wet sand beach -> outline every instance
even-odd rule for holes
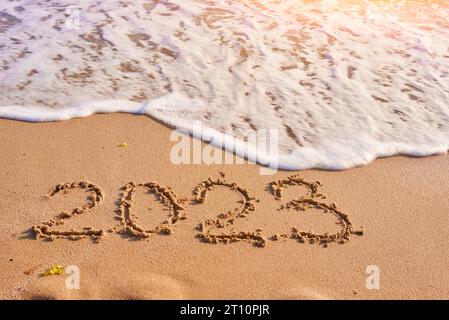
[[[449,216],[449,157],[445,155],[423,158],[397,157],[378,159],[368,165],[343,171],[280,171],[271,175],[260,175],[260,166],[253,164],[174,165],[170,159],[171,150],[178,142],[170,140],[171,129],[146,116],[123,114],[108,114],[51,123],[29,123],[0,119],[0,212],[1,271],[0,276],[0,298],[38,299],[123,298],[146,299],[375,299],[396,298],[400,299],[445,298],[449,296],[448,258],[449,242],[448,220]],[[67,289],[68,274],[41,276],[47,269],[55,265],[79,267],[80,289]],[[372,271],[378,272],[379,278],[373,282]]]

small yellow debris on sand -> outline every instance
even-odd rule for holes
[[[118,147],[124,148],[128,147],[128,144],[125,142],[118,144]]]
[[[64,267],[60,265],[54,265],[46,270],[46,271],[41,274],[41,277],[45,277],[55,275],[61,275],[64,271]]]

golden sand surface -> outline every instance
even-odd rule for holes
[[[129,299],[324,299],[445,298],[449,296],[448,258],[449,244],[449,157],[445,155],[423,158],[398,157],[379,159],[366,166],[343,171],[279,171],[271,175],[260,175],[259,166],[254,164],[205,164],[175,165],[170,160],[170,151],[177,142],[169,140],[171,130],[148,117],[123,114],[109,114],[52,123],[29,123],[0,119],[0,213],[0,238],[1,246],[0,299],[93,299],[98,298]],[[64,268],[79,267],[80,289],[67,288]],[[374,267],[379,271],[379,289],[371,289],[368,283]]]

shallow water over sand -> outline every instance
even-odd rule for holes
[[[257,129],[279,129],[279,154],[267,155],[278,160],[280,167],[288,169],[320,168],[341,169],[367,163],[376,157],[402,153],[419,156],[445,152],[449,149],[449,7],[444,1],[266,1],[248,0],[234,1],[190,0],[168,1],[79,1],[76,7],[68,7],[65,1],[20,1],[0,3],[0,116],[30,121],[60,120],[100,112],[122,111],[147,114],[174,126],[189,129],[193,121],[199,121],[203,127],[211,129],[215,144],[220,144],[220,134],[225,132],[241,140]]]

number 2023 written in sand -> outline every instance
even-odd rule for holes
[[[106,233],[119,233],[142,239],[148,238],[154,235],[169,235],[173,233],[175,225],[187,217],[184,213],[185,205],[188,199],[179,197],[171,188],[162,186],[155,182],[141,184],[129,183],[123,187],[116,212],[120,225],[106,230],[89,227],[85,227],[80,230],[61,231],[53,230],[53,227],[62,225],[72,218],[92,210],[101,203],[105,195],[100,187],[90,182],[83,181],[71,183],[59,184],[48,193],[49,198],[61,192],[67,192],[72,189],[82,189],[88,191],[90,195],[85,204],[70,211],[64,211],[54,218],[32,228],[36,238],[43,238],[49,240],[64,238],[75,240],[89,237],[96,241],[100,241]],[[215,219],[208,219],[200,223],[197,227],[197,237],[208,243],[228,243],[242,241],[248,241],[259,247],[265,247],[268,239],[274,241],[290,237],[300,242],[319,243],[326,247],[333,242],[342,244],[347,242],[352,234],[363,235],[363,230],[354,230],[347,214],[339,210],[334,203],[324,203],[325,196],[318,191],[321,186],[319,182],[310,183],[295,175],[268,184],[268,190],[276,200],[282,200],[282,189],[293,186],[303,186],[307,188],[307,195],[292,200],[280,206],[278,210],[289,210],[306,211],[312,208],[318,209],[324,214],[331,214],[336,217],[341,228],[339,232],[332,234],[327,233],[319,234],[309,231],[301,230],[297,227],[292,227],[289,233],[277,233],[268,237],[264,236],[260,228],[253,232],[235,231],[217,233],[213,232],[235,224],[239,219],[243,219],[256,211],[255,203],[260,201],[250,195],[247,189],[240,187],[236,183],[225,181],[223,173],[221,178],[214,180],[210,178],[197,185],[194,189],[194,203],[205,203],[209,192],[213,191],[218,186],[224,187],[240,195],[239,207],[222,213]],[[138,224],[136,213],[132,211],[134,195],[138,188],[144,188],[151,194],[155,195],[168,212],[166,220],[151,229],[146,229]]]

